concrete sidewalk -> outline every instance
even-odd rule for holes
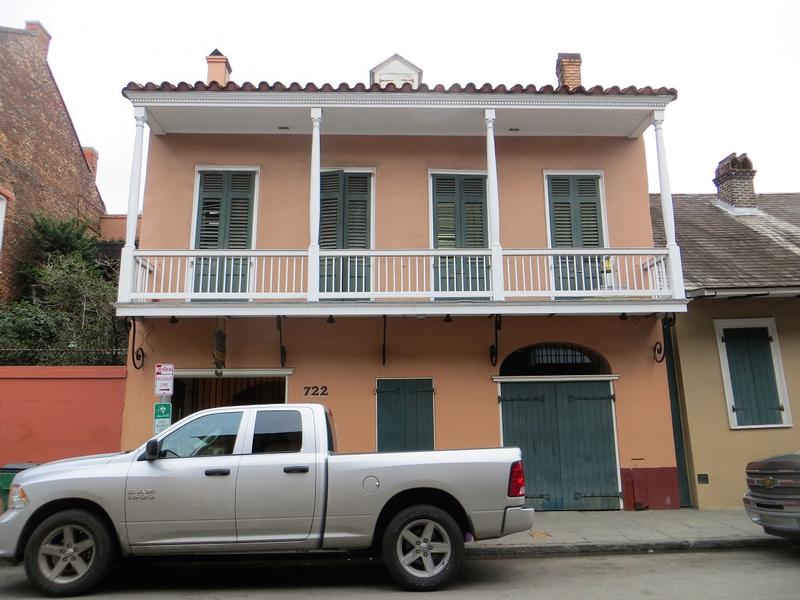
[[[537,512],[532,531],[510,535],[500,539],[475,542],[467,545],[467,555],[474,556],[528,555],[600,553],[624,553],[771,546],[789,543],[784,540],[765,534],[762,529],[751,522],[743,509],[705,511],[692,509],[675,510],[568,512]]]

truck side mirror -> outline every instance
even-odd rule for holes
[[[141,457],[140,460],[152,461],[157,459],[159,452],[159,444],[158,440],[154,438],[148,441],[145,447],[144,452]]]

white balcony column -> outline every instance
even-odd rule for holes
[[[134,254],[139,208],[139,202],[141,187],[144,129],[146,114],[144,107],[134,107],[135,135],[130,180],[126,224],[126,232],[125,243],[121,251],[118,296],[118,302],[130,302],[132,290],[134,270]]]
[[[503,262],[502,247],[500,241],[499,196],[494,131],[494,126],[496,114],[494,109],[486,109],[484,117],[486,129],[487,175],[487,208],[489,225],[488,229],[491,254],[491,272],[492,300],[501,301],[505,299]]]
[[[662,218],[666,241],[666,246],[669,252],[669,262],[670,278],[674,299],[685,299],[685,294],[680,249],[676,241],[675,226],[673,206],[662,127],[664,116],[664,111],[654,111],[653,116],[653,124],[655,131],[657,160],[659,177]]]
[[[309,233],[308,268],[307,299],[311,302],[319,301],[319,234],[320,212],[320,178],[321,174],[320,151],[320,128],[322,117],[322,108],[311,108],[310,115],[312,123],[312,134],[310,176]]]

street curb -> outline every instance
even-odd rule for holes
[[[790,539],[759,537],[714,538],[691,540],[662,540],[647,542],[608,542],[568,544],[506,545],[471,545],[466,548],[466,556],[471,557],[529,557],[533,558],[554,555],[609,554],[623,554],[727,549],[777,547],[791,545]]]

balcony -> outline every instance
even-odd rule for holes
[[[634,249],[587,248],[579,249],[503,249],[503,289],[498,303],[492,285],[492,255],[489,249],[356,250],[320,250],[317,286],[311,286],[307,250],[135,250],[130,302],[120,307],[120,314],[222,314],[226,311],[238,314],[338,314],[465,313],[652,312],[666,310],[663,305],[673,302],[668,250],[657,248]],[[309,302],[309,287],[317,287],[320,302]]]

